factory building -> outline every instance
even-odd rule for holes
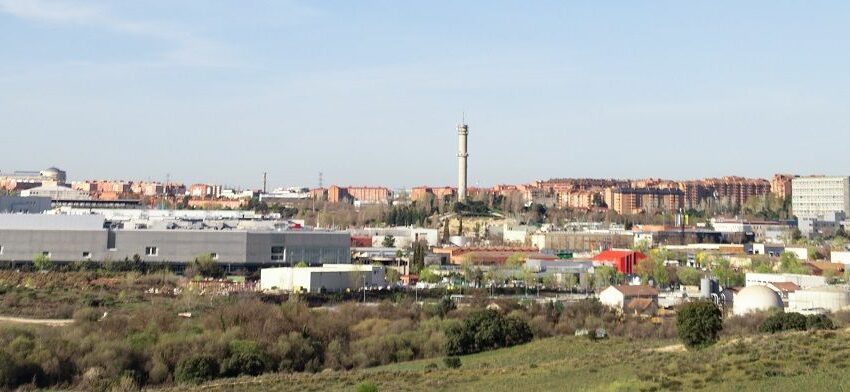
[[[265,268],[261,270],[260,286],[262,290],[278,290],[290,292],[339,292],[366,287],[386,287],[385,274],[385,267],[381,266],[346,264],[338,264],[336,265],[327,265],[320,267],[299,267]]]
[[[804,313],[808,314],[813,313],[818,313],[833,312],[841,310],[846,310],[850,305],[850,291],[843,287],[833,286],[824,286],[820,287],[815,287],[804,290],[798,290],[789,294],[788,297],[789,311]]]
[[[209,255],[220,264],[236,267],[253,268],[266,265],[293,265],[303,261],[311,265],[350,262],[348,233],[300,230],[176,229],[112,229],[102,215],[60,215],[0,214],[0,262],[25,263],[31,261],[36,254],[43,254],[60,263],[84,260],[119,260],[138,257],[141,261],[156,264],[181,265],[191,261],[200,255]]]
[[[755,273],[746,273],[745,278],[747,287],[754,286],[765,286],[770,283],[791,282],[804,289],[815,287],[823,286],[827,284],[825,277],[821,276],[794,274]]]

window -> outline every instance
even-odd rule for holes
[[[282,246],[274,246],[272,247],[271,248],[271,260],[284,260],[284,249],[286,249]]]
[[[42,254],[43,256],[50,257],[51,255],[52,254],[48,251],[43,251]]]
[[[158,254],[158,248],[156,247],[151,247],[146,247],[145,250],[145,255],[148,256],[157,256]]]
[[[218,253],[213,252],[211,253],[210,254],[211,259],[216,260],[218,260],[219,256],[218,257]]]
[[[2,247],[4,246],[0,245],[0,255],[4,254],[3,253],[4,248]]]
[[[85,251],[87,252],[83,252],[82,257],[85,259],[91,259],[91,252]]]

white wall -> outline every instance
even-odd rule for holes
[[[293,268],[287,267],[261,269],[260,290],[302,291],[317,292],[324,290],[330,292],[337,292],[362,288],[364,284],[369,287],[385,286],[385,268],[381,266],[341,264],[318,267]]]
[[[831,254],[830,258],[831,262],[835,263],[850,264],[850,252],[846,251],[832,251]]]
[[[622,310],[624,305],[624,297],[623,293],[618,290],[613,287],[615,286],[610,286],[599,294],[599,301],[604,305],[617,309]]]
[[[767,285],[767,283],[786,282],[792,282],[803,288],[807,288],[824,286],[827,284],[825,278],[821,276],[794,274],[782,274],[760,273],[746,273],[746,285],[747,287],[755,285]]]
[[[795,247],[797,248],[786,247],[784,252],[789,252],[794,254],[802,261],[807,261],[809,257],[808,256],[808,249],[804,247]]]

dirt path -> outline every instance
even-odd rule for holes
[[[31,324],[48,326],[53,327],[60,327],[70,325],[75,321],[72,319],[40,319],[26,318],[14,317],[0,316],[0,322],[4,322],[24,324]]]

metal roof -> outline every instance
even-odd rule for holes
[[[101,215],[64,215],[30,214],[0,214],[0,230],[103,230],[105,218]]]

